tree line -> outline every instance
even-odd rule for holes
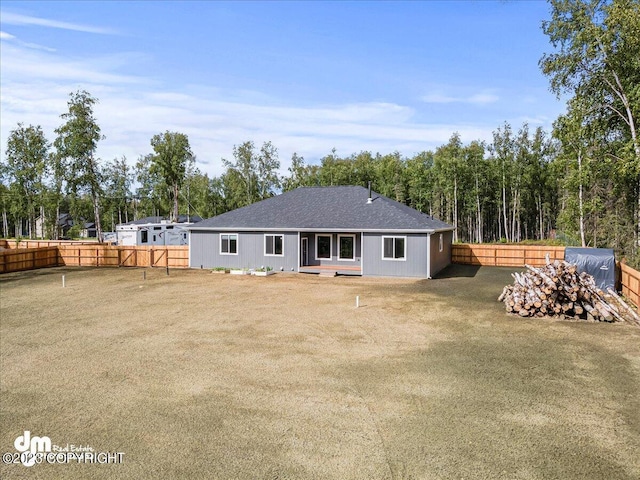
[[[150,152],[131,165],[124,157],[104,162],[96,157],[97,144],[103,137],[92,110],[97,100],[84,90],[72,93],[52,145],[38,126],[18,124],[8,138],[0,188],[3,236],[23,233],[34,237],[36,217],[44,218],[46,236],[56,236],[55,222],[61,212],[69,212],[76,221],[94,220],[100,230],[113,230],[116,224],[151,215],[166,215],[175,220],[180,213],[208,218],[301,186],[364,185],[371,181],[375,191],[454,225],[456,241],[483,242],[555,239],[566,244],[613,248],[637,265],[640,224],[640,146],[637,123],[640,113],[640,5],[634,0],[551,0],[552,16],[542,26],[555,50],[540,60],[540,68],[549,77],[552,92],[569,98],[566,113],[557,118],[550,132],[524,124],[514,127],[507,122],[495,128],[491,142],[473,141],[465,144],[456,132],[443,146],[408,157],[398,152],[383,154],[364,151],[341,156],[334,150],[312,164],[294,152],[286,175],[279,175],[281,163],[276,146],[269,141],[257,146],[252,140],[234,146],[232,159],[222,159],[224,174],[212,178],[198,169],[186,134],[166,131],[150,138]]]

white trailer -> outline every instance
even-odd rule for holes
[[[188,245],[188,232],[185,227],[192,224],[193,222],[172,223],[166,220],[156,221],[146,221],[146,219],[143,219],[125,224],[116,225],[117,244],[123,246],[168,245]]]

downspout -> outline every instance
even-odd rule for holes
[[[431,279],[431,235],[432,237],[431,233],[427,234],[427,279]]]
[[[361,237],[361,239],[360,243],[361,247],[360,263],[361,271],[361,276],[365,276],[364,269],[364,231],[360,233]]]
[[[364,232],[361,232],[361,254],[360,258],[361,276],[365,276],[364,269]],[[372,197],[371,182],[372,181],[368,181],[368,194],[367,205],[369,205],[373,203]]]
[[[298,231],[297,235],[298,241],[297,252],[297,265],[296,272],[300,274],[300,265],[302,260],[301,257],[301,238],[300,231]],[[307,249],[309,248],[308,245],[308,239],[307,242]]]
[[[187,230],[188,234],[187,236],[188,248],[188,267],[191,268],[191,230]]]

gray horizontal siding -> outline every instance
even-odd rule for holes
[[[309,264],[314,265],[331,265],[362,266],[362,275],[373,276],[406,277],[428,278],[429,274],[428,264],[429,256],[431,261],[431,276],[450,263],[451,253],[451,232],[443,232],[443,252],[439,251],[439,233],[433,234],[429,243],[429,234],[405,234],[391,235],[380,233],[366,233],[356,234],[356,261],[338,261],[337,241],[338,235],[332,234],[333,259],[315,261],[316,234],[301,234],[309,238]],[[238,255],[220,255],[220,232],[212,231],[192,231],[190,238],[190,267],[195,268],[211,268],[215,267],[238,268],[255,268],[263,266],[270,266],[275,270],[298,271],[299,257],[298,232],[272,232],[276,234],[282,234],[284,238],[284,256],[264,256],[264,232],[238,232]],[[388,260],[382,258],[382,236],[399,236],[406,237],[406,260]]]
[[[432,277],[451,263],[451,248],[453,231],[446,231],[444,232],[432,234],[431,239],[431,275]],[[442,235],[443,249],[441,253],[439,249],[440,241],[440,235]]]
[[[428,278],[428,269],[429,241],[428,234],[412,234],[392,235],[373,233],[363,233],[362,258],[363,275],[372,276],[387,276]],[[406,258],[404,261],[400,260],[387,260],[382,258],[382,236],[397,236],[406,237]]]
[[[265,256],[264,251],[264,232],[238,232],[238,255],[220,255],[220,232],[202,231],[191,231],[190,258],[190,268],[212,268],[216,267],[235,268],[245,268],[272,267],[275,271],[282,268],[286,271],[297,271],[298,263],[298,234],[290,232],[270,232],[270,234],[283,234],[283,250],[284,256]]]

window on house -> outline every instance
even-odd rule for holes
[[[141,243],[147,243],[148,241],[148,231],[146,230],[142,230],[141,233]]]
[[[226,254],[233,255],[237,254],[238,234],[221,234],[220,237],[221,240],[220,251],[221,254]]]
[[[442,252],[443,250],[443,234],[439,234],[439,252]]]
[[[332,236],[322,235],[318,235],[316,238],[316,259],[331,259],[332,255],[331,248],[331,244]]]
[[[382,237],[383,245],[383,259],[394,260],[405,260],[406,256],[406,237]]]
[[[156,231],[163,229],[161,228],[163,227],[157,226],[152,228]]]
[[[272,255],[283,256],[283,235],[265,235],[265,255]]]
[[[339,255],[339,260],[355,260],[355,235],[338,235]]]

